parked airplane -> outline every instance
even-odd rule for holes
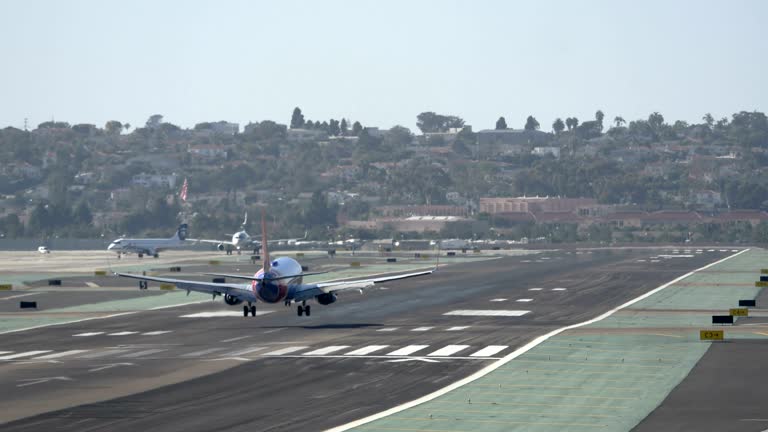
[[[258,254],[261,247],[261,242],[251,237],[246,231],[245,227],[247,224],[247,211],[245,214],[244,220],[239,231],[233,234],[226,234],[227,236],[231,236],[231,241],[221,240],[199,239],[190,239],[190,241],[194,241],[204,243],[216,244],[219,251],[223,251],[226,250],[228,254],[234,249],[238,251],[238,255],[244,249],[253,249],[254,254]],[[270,240],[271,243],[287,243],[289,244],[298,240],[294,238],[295,239],[282,239]]]
[[[263,267],[252,277],[248,276],[225,274],[208,274],[214,276],[248,280],[250,283],[239,284],[235,283],[219,283],[187,280],[122,273],[116,273],[118,276],[148,281],[172,284],[183,290],[207,293],[215,297],[221,294],[228,305],[236,305],[247,302],[243,307],[243,316],[256,316],[256,302],[271,303],[284,302],[285,306],[294,302],[301,302],[297,309],[298,316],[310,316],[311,308],[306,302],[313,299],[323,306],[334,303],[337,299],[336,293],[351,289],[360,290],[380,283],[432,274],[436,270],[428,270],[392,276],[346,281],[338,281],[303,284],[303,277],[317,273],[303,273],[301,264],[289,257],[281,257],[271,260],[269,256],[265,222],[262,218]]]
[[[119,259],[122,254],[132,253],[136,253],[140,259],[146,254],[158,258],[160,251],[168,249],[186,246],[191,243],[185,239],[188,233],[188,224],[181,224],[173,237],[166,239],[157,239],[141,238],[135,239],[119,238],[115,240],[108,246],[108,249],[117,253]]]

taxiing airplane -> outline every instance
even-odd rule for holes
[[[199,239],[189,239],[192,241],[206,243],[216,244],[219,251],[227,250],[228,254],[233,249],[237,250],[239,254],[242,250],[249,249],[253,249],[254,254],[258,254],[259,251],[262,245],[260,241],[253,238],[248,234],[245,228],[247,224],[248,217],[246,211],[243,223],[242,223],[239,231],[233,234],[227,234],[227,236],[231,236],[231,241],[221,240]],[[271,243],[285,243],[289,244],[294,243],[299,239],[296,238],[292,239],[280,239],[270,240]]]
[[[221,295],[227,305],[237,305],[245,302],[242,313],[246,318],[249,314],[256,317],[256,302],[273,303],[283,302],[287,306],[294,302],[301,303],[297,309],[298,316],[310,316],[311,309],[307,302],[313,299],[321,305],[330,305],[336,301],[338,292],[351,289],[360,290],[380,283],[427,275],[433,273],[435,269],[392,276],[345,281],[336,281],[304,284],[302,277],[319,273],[303,273],[301,264],[289,257],[281,257],[271,260],[269,256],[265,221],[262,217],[263,267],[253,276],[248,276],[225,274],[207,274],[213,276],[249,280],[249,283],[220,283],[188,280],[123,273],[115,273],[119,276],[147,281],[171,284],[183,290],[207,293],[215,297]]]
[[[122,254],[132,253],[136,253],[140,259],[146,254],[158,258],[160,251],[173,248],[187,246],[191,243],[186,240],[188,229],[188,224],[181,224],[173,237],[166,239],[157,239],[143,238],[131,239],[122,237],[115,240],[108,246],[108,250],[116,252],[120,259]]]

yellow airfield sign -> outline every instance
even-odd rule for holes
[[[761,269],[761,274],[768,274],[768,269]]]
[[[755,281],[755,286],[758,287],[768,287],[768,281],[757,281],[756,283]]]
[[[729,314],[732,316],[739,316],[744,317],[748,316],[748,313],[749,309],[747,308],[733,308],[729,309]]]
[[[700,340],[724,340],[724,330],[700,330]]]

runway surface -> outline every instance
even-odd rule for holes
[[[312,305],[312,316],[300,318],[286,307],[259,305],[260,316],[243,319],[241,309],[218,302],[149,311],[138,311],[115,317],[0,335],[0,366],[4,391],[0,396],[0,421],[6,431],[57,430],[87,431],[92,430],[133,431],[137,429],[188,431],[192,430],[261,431],[320,430],[354,420],[422,396],[466,376],[549,330],[589,319],[682,274],[726,256],[717,252],[680,259],[650,260],[651,250],[554,252],[447,266],[430,277],[399,282],[363,295],[347,293],[331,306]],[[85,298],[82,290],[71,294]],[[48,293],[34,296],[44,301]]]

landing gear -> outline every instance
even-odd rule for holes
[[[302,305],[297,306],[297,312],[298,316],[302,316],[304,314],[308,317],[309,317],[311,312],[310,305],[306,305],[306,302],[302,302]]]
[[[153,254],[153,256],[155,259],[159,258],[159,254],[158,253],[154,253],[156,254]]]
[[[251,305],[250,301],[248,305],[244,305],[243,308],[244,317],[247,317],[250,313],[254,318],[256,315],[256,306],[252,304]]]
[[[143,258],[143,253],[138,253],[138,258],[141,258],[139,259]]]

